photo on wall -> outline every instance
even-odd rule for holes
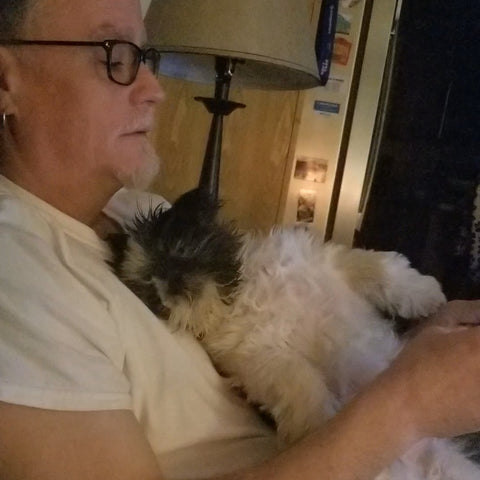
[[[315,208],[316,200],[316,192],[312,190],[307,190],[303,189],[300,190],[297,202],[297,214],[296,216],[297,222],[304,223],[313,223],[314,219]]]
[[[335,63],[344,66],[348,64],[352,47],[352,43],[346,39],[338,36],[335,40],[334,49],[332,59],[333,63]]]
[[[339,12],[338,15],[337,19],[336,32],[341,34],[348,35],[350,34],[352,23],[352,16],[341,12]]]
[[[328,161],[325,159],[308,157],[304,156],[299,156],[296,160],[294,172],[294,178],[296,179],[318,183],[323,183],[326,181],[326,177],[328,166]]]

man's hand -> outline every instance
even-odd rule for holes
[[[453,302],[446,305],[416,337],[411,340],[389,368],[378,380],[388,389],[393,383],[397,386],[391,390],[403,399],[403,413],[407,412],[415,436],[419,439],[425,437],[449,437],[480,430],[480,341],[480,302]]]
[[[455,300],[443,305],[436,314],[429,319],[429,324],[446,327],[465,326],[480,326],[480,300],[470,301]]]

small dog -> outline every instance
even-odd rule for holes
[[[403,342],[395,332],[392,318],[395,314],[410,320],[423,317],[436,311],[445,301],[440,285],[433,277],[422,275],[409,266],[408,260],[398,253],[360,250],[322,242],[314,231],[304,228],[275,228],[266,236],[239,233],[233,224],[216,221],[219,204],[198,189],[186,193],[168,210],[158,208],[137,216],[127,233],[109,237],[112,253],[111,265],[117,275],[157,315],[166,321],[172,330],[187,329],[202,342],[218,370],[244,391],[248,400],[265,410],[273,417],[282,446],[292,443],[330,418],[364,386],[386,368],[402,347]],[[405,480],[479,480],[480,470],[453,441],[433,439],[424,441],[397,461],[376,479]]]

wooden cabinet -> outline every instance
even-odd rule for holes
[[[220,196],[224,203],[222,214],[224,218],[234,219],[241,228],[266,230],[281,220],[291,171],[293,152],[289,146],[294,145],[303,93],[295,91],[264,91],[231,88],[230,100],[246,104],[247,108],[234,111],[224,122],[223,147],[220,180]],[[194,100],[194,96],[213,96],[213,86],[162,77],[161,81],[166,94],[165,100],[157,109],[156,127],[151,138],[162,160],[162,170],[152,189],[162,195],[171,202],[185,191],[195,187],[198,183],[211,120],[211,116],[202,104]]]

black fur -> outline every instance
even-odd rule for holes
[[[465,455],[473,462],[480,466],[480,432],[474,432],[474,433],[463,435],[454,439],[458,444]]]
[[[126,233],[117,233],[113,234],[108,234],[107,241],[109,244],[112,255],[112,261],[107,262],[113,269],[116,274],[119,275],[121,266],[125,260],[125,252],[128,242],[129,235]]]
[[[183,194],[169,210],[159,206],[145,214],[139,213],[128,230],[128,234],[111,235],[108,240],[112,249],[113,257],[111,264],[115,272],[147,305],[155,313],[164,318],[168,315],[154,286],[152,282],[154,278],[166,283],[168,295],[193,298],[201,291],[206,279],[214,280],[224,301],[229,301],[240,281],[241,262],[239,256],[242,243],[241,237],[232,224],[217,222],[217,215],[220,204],[200,189],[195,189]],[[143,248],[147,256],[147,263],[143,266],[140,278],[126,278],[123,265],[128,254],[128,235]]]
[[[127,248],[129,241],[130,235],[126,233],[110,234],[107,238],[112,254],[112,260],[107,262],[112,268],[114,272],[136,296],[140,298],[153,313],[161,318],[168,319],[169,311],[162,303],[148,273],[148,268],[145,268],[145,273],[142,279],[131,279],[126,275],[123,267],[124,263],[127,258]]]

